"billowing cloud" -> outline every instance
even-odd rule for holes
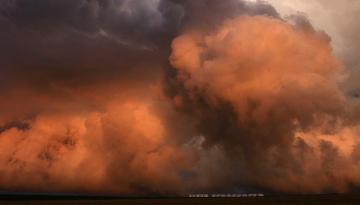
[[[357,37],[359,32],[359,27],[356,20],[360,17],[360,5],[358,2],[350,0],[339,1],[333,0],[318,0],[310,2],[307,2],[299,0],[288,1],[284,0],[265,0],[276,7],[281,15],[285,17],[294,13],[298,13],[299,12],[308,17],[316,28],[326,31],[329,36],[331,36],[332,42],[331,42],[334,52],[337,56],[347,67],[349,74],[349,79],[345,82],[343,86],[349,96],[357,98],[359,95],[359,86],[357,82],[360,67],[359,56],[360,44]],[[322,11],[322,15],[318,15],[318,11]]]
[[[186,170],[192,157],[190,152],[177,146],[168,136],[166,128],[154,111],[154,104],[144,98],[138,99],[127,98],[108,103],[103,111],[95,111],[80,113],[58,113],[44,114],[31,121],[30,128],[23,129],[15,128],[10,128],[2,132],[0,141],[2,153],[1,158],[1,181],[2,188],[15,191],[23,190],[32,191],[54,192],[58,191],[100,193],[145,194],[152,193],[173,194],[182,191],[179,185],[181,181],[181,170]]]
[[[338,180],[346,184],[347,175],[337,175],[336,170],[329,170],[330,174],[323,176],[319,182],[303,180],[313,178],[306,174],[321,175],[325,173],[322,167],[311,167],[312,170],[304,170],[310,160],[300,157],[309,151],[304,148],[324,151],[327,158],[337,158],[336,150],[341,147],[340,139],[333,140],[310,146],[301,136],[321,127],[325,132],[336,133],[333,137],[337,139],[338,130],[332,128],[333,124],[344,120],[345,106],[345,99],[337,83],[343,79],[342,67],[332,53],[328,36],[321,32],[316,32],[312,27],[306,26],[298,20],[292,25],[276,18],[260,16],[241,16],[226,21],[213,32],[203,32],[203,30],[194,30],[184,33],[173,41],[173,50],[170,61],[177,70],[178,74],[173,85],[178,86],[178,93],[173,95],[173,100],[176,107],[187,112],[197,120],[198,133],[204,136],[204,144],[211,146],[219,146],[228,155],[230,166],[233,171],[233,179],[259,186],[264,185],[284,191],[313,191],[318,192],[333,188],[337,191],[344,191],[346,186],[336,187],[344,184],[334,182]],[[346,146],[348,158],[355,143],[353,138]],[[320,165],[325,159],[319,158],[315,163]],[[335,151],[328,153],[328,147]],[[316,158],[314,154],[310,158]]]

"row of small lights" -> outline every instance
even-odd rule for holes
[[[265,195],[261,193],[255,193],[253,194],[189,194],[189,197],[192,198],[223,198],[227,197],[228,198],[252,197],[262,197]]]

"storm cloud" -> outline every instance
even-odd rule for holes
[[[138,195],[160,194],[165,195],[184,195],[197,192],[243,192],[251,188],[289,193],[349,192],[360,185],[359,143],[357,102],[348,98],[348,91],[341,86],[351,80],[353,63],[342,59],[349,54],[340,52],[332,43],[332,37],[301,13],[284,18],[272,5],[262,1],[180,0],[80,0],[50,1],[7,0],[0,3],[0,126],[0,188],[5,191],[54,192]]]

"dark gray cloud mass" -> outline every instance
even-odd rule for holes
[[[157,47],[156,38],[161,38],[161,17],[156,10],[150,12],[145,3],[133,3],[126,1],[10,1],[1,5],[3,18],[1,22],[2,29],[1,36],[1,52],[2,72],[7,73],[6,79],[2,74],[3,80],[11,81],[15,79],[36,81],[43,83],[52,78],[57,78],[61,80],[82,82],[76,79],[92,80],[93,76],[102,77],[106,80],[112,76],[119,76],[124,75],[143,62],[138,62],[135,58],[152,63],[159,60],[159,51]],[[119,58],[127,60],[118,61]]]
[[[141,59],[142,62],[157,63],[167,59],[171,41],[185,26],[217,25],[225,19],[244,13],[251,14],[265,14],[276,16],[276,12],[271,6],[263,4],[257,5],[248,5],[242,2],[234,1],[159,1],[112,1],[108,0],[102,1],[91,0],[61,1],[38,1],[15,0],[11,1],[3,1],[0,6],[1,17],[1,58],[3,77],[2,81],[13,81],[15,77],[19,79],[37,81],[46,83],[49,78],[58,78],[66,81],[80,78],[85,80],[91,80],[92,76],[102,76],[106,79],[112,76],[120,76],[135,69],[141,62],[135,59]],[[203,9],[206,3],[206,10]]]

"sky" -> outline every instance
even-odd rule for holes
[[[360,5],[356,1],[350,0],[341,1],[333,0],[328,1],[324,0],[318,0],[309,2],[301,0],[288,1],[284,0],[266,0],[270,3],[280,12],[282,16],[285,16],[300,12],[307,17],[315,28],[325,31],[331,38],[331,43],[335,53],[339,59],[340,59],[346,64],[347,68],[351,73],[350,79],[346,83],[346,87],[350,90],[356,89],[352,92],[357,92],[358,86],[356,81],[359,75],[359,66],[360,68],[359,56],[360,44],[357,38],[359,31],[359,26],[357,26],[357,20],[360,16]]]
[[[0,134],[0,193],[14,192],[88,194],[112,194],[126,196],[186,196],[192,193],[245,193],[251,190],[275,193],[351,193],[360,191],[360,85],[357,79],[360,75],[360,43],[358,39],[360,3],[354,0],[313,0],[268,0],[264,1],[218,0],[63,0],[54,1],[38,0],[5,0],[0,2]]]

